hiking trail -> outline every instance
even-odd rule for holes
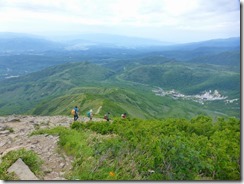
[[[65,174],[72,168],[72,164],[73,158],[66,155],[63,151],[59,149],[57,144],[59,140],[59,136],[47,135],[48,134],[41,135],[37,135],[29,136],[32,132],[38,129],[52,128],[58,126],[69,127],[73,121],[73,117],[63,116],[33,116],[15,115],[11,115],[13,116],[0,117],[0,164],[1,162],[1,158],[5,155],[10,151],[19,149],[24,148],[28,150],[33,150],[43,160],[42,169],[44,173],[44,177],[38,179],[43,180],[65,180]],[[88,122],[89,118],[83,116],[78,119],[78,121],[83,122]],[[102,121],[102,119],[98,118],[93,118],[93,121]],[[11,128],[14,131],[10,131]]]

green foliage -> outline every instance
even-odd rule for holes
[[[43,176],[43,174],[41,170],[41,165],[43,162],[34,152],[30,150],[28,151],[24,149],[22,149],[15,151],[11,151],[4,156],[0,165],[0,179],[3,180],[18,180],[15,175],[12,174],[7,172],[8,168],[17,160],[18,160],[20,157],[23,161],[38,178],[39,176],[39,178]]]
[[[125,150],[133,161],[133,169],[131,164],[124,166],[134,172],[135,177],[145,180],[203,180],[207,178],[211,180],[240,180],[240,121],[233,118],[225,119],[221,118],[214,123],[210,117],[203,116],[199,116],[190,120],[180,119],[150,120],[141,120],[135,119],[129,120],[115,119],[112,123],[102,122],[82,124],[76,123],[72,125],[72,128],[80,132],[91,130],[104,135],[111,135],[115,134],[119,136],[108,140],[97,145],[93,148],[95,153],[99,155],[114,155],[110,159],[121,160],[121,155]],[[118,165],[113,165],[117,167],[112,170],[124,170]],[[125,179],[134,180],[135,178],[131,176]],[[94,173],[91,175],[96,178],[98,175]],[[99,179],[106,179],[103,177],[99,176]],[[119,171],[119,176],[123,174]],[[121,180],[121,177],[116,178]]]
[[[72,171],[66,175],[69,180],[167,180],[171,180],[175,181],[180,180],[240,180],[240,120],[233,118],[220,118],[214,122],[211,117],[203,116],[198,116],[190,120],[175,118],[156,120],[122,119],[116,118],[111,122],[91,122],[85,123],[75,122],[71,125],[71,129],[62,127],[57,127],[52,129],[40,130],[35,131],[33,134],[55,134],[60,136],[59,146],[63,149],[75,159],[73,165]]]
[[[92,108],[95,114],[99,108],[100,112],[94,116],[97,117],[103,118],[105,113],[110,112],[111,114],[111,118],[120,117],[122,113],[126,112],[130,118],[151,119],[165,118],[172,117],[179,118],[183,117],[189,119],[199,114],[208,115],[215,118],[219,113],[215,110],[225,108],[222,113],[222,117],[227,115],[230,109],[234,113],[232,106],[221,103],[218,105],[213,105],[218,102],[207,103],[204,106],[197,103],[183,100],[175,100],[169,97],[163,97],[157,96],[145,87],[140,90],[132,88],[126,89],[114,87],[83,87],[81,88],[76,88],[72,90],[72,94],[68,94],[55,98],[50,99],[43,101],[39,104],[31,111],[29,113],[37,115],[69,115],[72,108],[77,105],[79,106],[81,116],[86,116],[86,112]],[[235,110],[235,114],[234,115],[238,117],[238,111]],[[216,111],[208,110],[212,108]]]
[[[221,67],[221,70],[219,70],[220,66],[213,65],[199,64],[192,63],[189,65],[188,63],[172,62],[169,62],[162,64],[140,65],[129,70],[123,73],[120,78],[127,81],[131,81],[146,84],[152,86],[161,86],[166,89],[174,89],[181,90],[181,92],[191,94],[198,93],[204,91],[208,89],[217,89],[221,91],[232,91],[239,90],[240,79],[240,75],[239,71],[233,71],[226,67]]]
[[[76,122],[74,122],[71,126],[72,129],[81,130],[85,128],[88,128],[100,134],[105,135],[105,134],[109,134],[113,133],[113,127],[110,126],[110,122],[102,122],[104,123],[98,122],[89,122],[85,124],[80,123]]]
[[[68,115],[75,104],[80,106],[81,112],[87,111],[89,108],[96,109],[102,106],[100,117],[109,111],[114,116],[120,116],[121,113],[126,112],[133,118],[148,119],[157,118],[176,117],[191,118],[199,114],[215,117],[221,115],[239,117],[240,113],[238,109],[240,106],[240,100],[231,104],[227,104],[217,101],[209,102],[204,105],[197,104],[199,103],[182,100],[174,100],[168,97],[160,97],[155,95],[152,90],[156,85],[166,90],[174,89],[185,94],[197,94],[202,91],[218,89],[222,94],[230,99],[240,99],[240,74],[238,67],[232,68],[220,65],[215,65],[202,63],[184,63],[152,54],[152,55],[124,60],[113,59],[107,60],[99,60],[99,65],[85,62],[63,64],[21,77],[0,82],[0,114],[4,115],[13,113],[20,114],[24,113],[38,115]],[[117,66],[121,69],[119,69],[113,66]]]

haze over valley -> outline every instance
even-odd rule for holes
[[[241,176],[241,57],[241,2],[236,0],[75,0],[0,0],[0,7],[0,180],[25,180],[119,181],[241,181]]]
[[[98,42],[95,35],[82,35],[63,40],[55,41],[42,37],[33,35],[13,33],[0,33],[0,63],[1,67],[0,72],[1,93],[0,106],[2,115],[21,113],[28,114],[44,115],[59,114],[67,115],[74,104],[78,104],[85,111],[88,107],[96,109],[102,105],[104,109],[101,114],[108,110],[113,111],[115,116],[124,111],[129,113],[132,117],[149,118],[159,118],[176,116],[189,118],[196,115],[203,114],[214,116],[222,115],[240,117],[240,38],[219,39],[183,44],[170,44],[150,39],[118,36],[114,35],[98,35]],[[217,100],[206,95],[206,91],[216,91],[222,97]],[[168,97],[169,92],[163,92],[159,95],[155,95],[155,88],[167,91],[174,90],[171,93],[174,98]],[[69,101],[62,105],[58,99],[67,100],[74,96],[74,101]],[[84,100],[92,94],[94,102]],[[49,107],[47,111],[42,111],[42,106]],[[197,99],[202,99],[200,107]],[[185,100],[190,98],[194,100]]]

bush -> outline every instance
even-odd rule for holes
[[[68,153],[75,157],[73,168],[68,179],[93,180],[207,180],[240,180],[240,120],[233,118],[225,119],[221,118],[214,122],[211,118],[203,116],[199,116],[189,121],[184,119],[147,120],[131,119],[114,119],[113,122],[95,122],[83,123],[74,122],[71,126],[72,129],[62,128],[58,128],[46,131],[50,133],[58,133],[60,137],[59,145]]]

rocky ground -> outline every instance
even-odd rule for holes
[[[69,127],[73,121],[73,117],[59,116],[20,116],[12,115],[14,116],[0,117],[0,163],[2,157],[10,151],[19,149],[24,148],[28,150],[32,150],[38,154],[40,158],[44,161],[43,166],[44,175],[43,180],[65,180],[64,174],[71,169],[72,165],[72,158],[67,156],[59,150],[58,151],[57,143],[59,140],[59,136],[45,135],[41,135],[29,136],[30,133],[37,129],[48,128],[58,126],[62,126]],[[86,122],[90,120],[85,117],[81,118],[80,117],[80,121]],[[95,122],[102,119],[94,119]]]

